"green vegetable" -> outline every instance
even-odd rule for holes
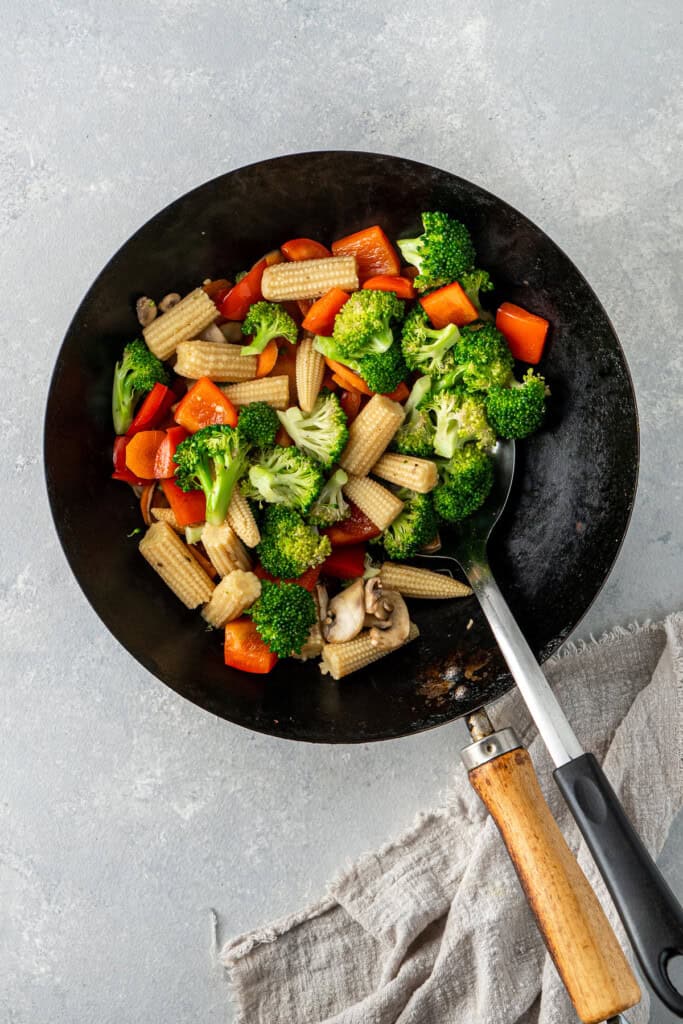
[[[399,498],[404,501],[404,509],[379,538],[389,558],[395,560],[402,560],[411,557],[432,540],[437,532],[437,521],[431,494],[420,494],[403,487],[396,492]]]
[[[392,344],[394,339],[393,328],[403,317],[403,302],[392,292],[368,289],[354,292],[336,315],[332,339],[340,361],[349,366],[348,359],[359,359],[371,353],[385,352]],[[324,353],[336,358],[332,353]]]
[[[256,447],[269,447],[273,445],[279,426],[278,416],[274,409],[266,403],[258,401],[250,403],[242,408],[239,413],[237,428],[240,439],[246,444]]]
[[[315,603],[311,594],[305,588],[293,583],[275,583],[263,580],[261,594],[250,610],[251,617],[261,638],[276,655],[284,657],[300,653],[317,618]]]
[[[179,444],[173,457],[177,465],[174,482],[184,491],[203,490],[206,497],[206,522],[218,525],[224,522],[235,485],[245,471],[247,463],[247,451],[240,443],[237,430],[226,425],[210,425],[199,430]]]
[[[161,361],[152,354],[142,340],[136,339],[125,346],[121,360],[115,364],[112,393],[112,414],[115,433],[121,435],[126,433],[132,422],[136,405],[139,399],[153,388],[156,383],[168,384],[169,374]]]
[[[434,426],[433,445],[434,453],[445,458],[451,458],[457,449],[462,448],[467,442],[474,442],[484,448],[490,448],[495,444],[496,438],[487,420],[483,402],[456,389],[440,391],[423,401],[421,408],[430,418]]]
[[[372,391],[381,394],[388,394],[394,391],[402,381],[407,378],[409,373],[399,342],[395,341],[385,352],[368,354],[359,360],[357,366],[357,371]]]
[[[456,325],[450,324],[440,329],[430,328],[427,314],[419,303],[407,317],[403,327],[401,343],[404,356],[409,368],[431,375],[439,375],[448,365],[449,354],[460,339],[460,333]]]
[[[486,399],[486,411],[490,424],[499,436],[505,438],[523,438],[537,430],[543,419],[545,408],[546,387],[544,378],[529,368],[521,382],[514,381],[509,388],[493,387],[488,393]]]
[[[460,332],[460,340],[457,346],[449,352],[447,363],[443,368],[441,386],[452,387],[461,383],[469,390],[484,391],[495,386],[507,386],[512,380],[514,361],[503,335],[491,323],[464,326]]]
[[[308,513],[308,521],[317,526],[326,527],[347,517],[349,507],[344,497],[342,489],[349,479],[345,471],[340,468],[335,471],[325,483],[321,492]]]
[[[489,455],[476,445],[468,445],[456,451],[449,461],[440,467],[440,482],[432,493],[436,512],[439,517],[449,523],[456,523],[467,517],[484,503],[493,485],[493,474],[492,461]]]
[[[447,285],[472,270],[474,264],[475,250],[468,231],[462,223],[441,212],[426,212],[422,214],[424,233],[416,238],[398,240],[397,244],[405,261],[416,267],[419,273],[414,282],[416,288],[420,291],[424,291]]]
[[[326,467],[330,467],[342,453],[348,440],[347,420],[336,394],[325,391],[319,395],[310,413],[303,412],[299,407],[294,406],[276,415],[297,447],[315,458]]]
[[[243,487],[245,495],[260,501],[287,505],[304,513],[308,511],[320,492],[324,482],[323,470],[320,464],[295,447],[274,446],[260,454],[256,463],[249,469],[248,480]]]
[[[470,272],[463,275],[460,279],[460,284],[468,297],[477,310],[479,315],[480,319],[491,319],[491,314],[483,310],[480,298],[481,293],[493,290],[494,286],[489,275],[485,270],[479,269],[475,269]]]
[[[256,549],[262,565],[271,575],[284,579],[291,579],[301,576],[308,568],[320,564],[331,552],[329,537],[319,535],[315,527],[306,525],[300,515],[292,509],[279,505],[270,505],[266,510],[261,527],[261,539]]]
[[[403,454],[428,457],[433,454],[433,447],[434,427],[429,414],[421,405],[430,393],[433,382],[429,376],[424,376],[417,379],[404,406],[405,418],[393,440],[392,447]]]
[[[298,336],[298,329],[294,320],[279,303],[273,303],[262,300],[251,305],[242,326],[242,333],[253,335],[251,343],[242,349],[242,354],[260,354],[272,339],[282,337],[292,344],[296,344]]]

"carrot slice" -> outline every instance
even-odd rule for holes
[[[276,339],[272,339],[258,356],[256,378],[267,376],[273,369],[278,357],[278,347]]]
[[[188,548],[190,552],[200,566],[212,580],[217,577],[218,573],[213,564],[198,548],[196,545],[190,544]]]
[[[410,391],[406,383],[402,381],[399,384],[393,392],[387,394],[386,397],[400,403],[404,402],[408,398]]]
[[[145,525],[150,526],[153,521],[151,513],[152,502],[156,488],[156,482],[147,484],[143,488],[140,497],[140,509]]]
[[[206,515],[206,502],[204,492],[197,490],[185,492],[180,489],[173,479],[168,478],[160,481],[163,492],[174,514],[179,526],[183,527],[204,522]]]
[[[429,317],[434,327],[439,329],[451,324],[462,326],[478,319],[478,312],[458,282],[454,282],[425,296],[419,300]]]
[[[283,375],[289,376],[289,384],[290,402],[294,404],[296,393],[296,355],[297,347],[287,343],[279,350],[273,373],[274,376]]]
[[[340,288],[334,287],[327,292],[320,298],[314,302],[306,314],[302,323],[302,327],[314,334],[325,336],[331,336],[334,328],[335,317],[339,311],[349,298],[349,294]]]
[[[280,248],[287,260],[292,261],[296,261],[329,257],[331,255],[329,250],[322,244],[312,239],[303,237],[290,240],[284,243]]]
[[[496,327],[505,336],[512,354],[516,359],[531,364],[537,364],[542,357],[549,325],[547,320],[535,314],[531,313],[519,306],[509,302],[503,302],[496,313]]]
[[[361,283],[370,278],[377,275],[398,275],[400,271],[400,260],[397,252],[385,233],[379,225],[374,225],[333,242],[331,247],[333,255],[351,255],[356,257],[358,268],[358,275]]]
[[[125,460],[126,468],[137,477],[148,479],[154,478],[154,466],[157,452],[166,435],[165,431],[155,430],[137,432],[127,443],[125,451]]]
[[[327,365],[333,372],[334,377],[338,378],[336,382],[341,384],[346,389],[355,390],[371,396],[375,393],[370,389],[362,378],[349,368],[338,362],[325,356],[325,361]]]
[[[411,281],[406,278],[401,276],[385,275],[377,275],[365,281],[362,286],[363,289],[377,290],[394,292],[398,298],[410,300],[416,298],[416,291]]]
[[[208,425],[218,424],[237,425],[237,411],[234,406],[218,387],[207,376],[197,380],[177,406],[175,410],[175,421],[192,433]]]

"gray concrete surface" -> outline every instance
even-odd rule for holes
[[[229,993],[211,957],[211,907],[217,910],[221,938],[293,910],[318,893],[343,862],[386,839],[438,800],[455,767],[459,736],[452,728],[380,746],[329,749],[294,745],[241,731],[185,703],[140,669],[102,628],[69,575],[49,519],[42,481],[41,422],[48,377],[65,327],[92,278],[122,241],[157,209],[208,177],[268,155],[315,148],[346,147],[400,153],[451,169],[501,195],[541,224],[585,271],[615,321],[634,374],[642,420],[642,477],[632,528],[609,583],[578,632],[584,636],[618,622],[660,615],[682,605],[680,261],[681,213],[681,12],[675,0],[630,4],[525,0],[387,5],[319,0],[165,0],[136,4],[116,0],[5,0],[0,45],[0,266],[3,284],[0,496],[4,523],[0,584],[2,740],[0,762],[0,1019],[17,1024],[230,1022]],[[663,856],[670,877],[683,890],[681,826]],[[673,1018],[655,1010],[657,1024]]]

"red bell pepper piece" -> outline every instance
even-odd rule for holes
[[[377,275],[365,281],[362,286],[363,289],[378,290],[394,292],[398,298],[409,300],[415,298],[417,293],[411,281],[406,278],[401,276],[385,275]]]
[[[349,514],[346,519],[325,528],[319,532],[329,537],[333,548],[355,545],[362,541],[377,537],[381,532],[377,526],[353,503],[349,501]]]
[[[359,279],[361,283],[372,277],[379,275],[400,275],[400,260],[396,250],[381,227],[374,225],[340,239],[333,242],[331,248],[334,255],[351,255],[356,257],[357,262]]]
[[[515,359],[531,364],[537,364],[541,359],[543,352],[549,325],[546,319],[534,314],[515,304],[508,302],[503,302],[496,313],[496,326],[506,339],[511,352]]]
[[[265,258],[258,261],[239,283],[233,286],[218,307],[221,315],[227,320],[244,320],[250,306],[263,298],[261,291],[261,280],[267,263]]]
[[[124,435],[115,437],[113,448],[113,461],[114,471],[112,474],[112,479],[143,487],[151,482],[138,477],[127,468],[125,455],[129,437]]]
[[[314,334],[325,336],[331,336],[334,328],[335,317],[339,311],[349,298],[349,294],[340,288],[334,287],[313,303],[302,321],[302,327]]]
[[[182,426],[174,426],[166,429],[166,436],[157,450],[154,467],[154,475],[156,479],[166,479],[174,476],[176,467],[173,457],[179,444],[189,436],[189,432]]]
[[[259,563],[253,569],[254,574],[260,579],[272,582],[280,582],[297,584],[310,592],[314,590],[321,573],[321,566],[309,567],[300,577],[282,580],[273,576]]]
[[[172,389],[160,383],[156,383],[143,401],[132,422],[127,432],[127,436],[131,437],[140,431],[156,429],[161,425],[166,415],[177,399],[176,395]]]
[[[237,425],[237,410],[224,393],[206,376],[196,381],[178,404],[175,410],[175,419],[178,424],[185,427],[189,432],[193,433],[205,426],[216,424],[226,424],[233,427]]]
[[[322,244],[314,240],[307,238],[297,238],[285,242],[280,248],[287,260],[292,261],[297,261],[329,257],[331,256],[330,251]]]
[[[161,480],[161,485],[164,493],[174,514],[179,526],[184,527],[204,522],[206,517],[206,499],[203,491],[195,490],[184,492],[178,486],[172,478]]]
[[[272,671],[279,658],[270,649],[261,638],[251,618],[244,617],[225,624],[224,659],[226,665],[246,672],[257,674],[266,674]]]
[[[202,286],[206,293],[214,302],[218,306],[221,300],[228,292],[232,287],[232,283],[226,279],[218,279],[209,281]]]
[[[334,550],[321,565],[321,575],[342,579],[350,579],[362,577],[365,570],[365,561],[366,545],[362,543],[340,547]]]
[[[340,396],[340,403],[347,418],[347,424],[350,425],[359,413],[361,404],[361,392],[355,390],[343,390]]]

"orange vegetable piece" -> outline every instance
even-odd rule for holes
[[[275,436],[275,444],[282,447],[288,447],[292,445],[293,441],[282,424],[281,424]]]
[[[479,314],[458,282],[454,282],[425,296],[419,300],[429,317],[434,327],[439,329],[451,324],[462,326],[476,320]]]
[[[273,375],[287,375],[289,379],[290,404],[295,404],[297,392],[296,387],[296,356],[297,346],[286,343],[279,351],[273,371]]]
[[[309,238],[303,237],[290,240],[284,243],[280,248],[287,260],[292,261],[296,261],[329,257],[331,255],[329,250],[325,246],[318,242]]]
[[[335,376],[338,383],[346,389],[351,390],[356,390],[360,392],[371,396],[374,392],[370,389],[362,378],[349,368],[338,362],[325,356],[325,361],[327,365],[333,372],[333,380]]]
[[[233,427],[237,425],[237,411],[235,407],[213,382],[206,376],[196,381],[175,408],[175,422],[186,428],[189,432],[193,433],[205,426],[216,424],[226,424]]]
[[[339,311],[349,298],[349,294],[340,288],[334,287],[313,303],[303,320],[302,327],[314,334],[325,336],[331,336],[334,328],[335,317]]]
[[[267,580],[271,582],[280,582],[296,584],[311,592],[314,590],[321,573],[321,565],[310,567],[300,576],[295,578],[280,580],[279,578],[272,575],[259,563],[252,569],[254,573],[260,580]]]
[[[278,347],[276,339],[272,339],[258,356],[256,375],[257,378],[267,376],[273,369],[278,357]]]
[[[360,411],[361,399],[360,391],[355,390],[344,390],[340,397],[340,403],[345,414],[349,425],[356,417]]]
[[[402,381],[399,384],[393,392],[387,394],[386,397],[400,403],[404,402],[408,398],[410,391],[406,383]]]
[[[184,527],[204,522],[206,517],[206,502],[204,492],[196,490],[185,492],[181,490],[172,478],[160,480],[163,492],[174,514],[179,526]]]
[[[138,477],[146,479],[154,478],[154,467],[157,451],[166,436],[165,431],[157,430],[138,431],[128,442],[125,451],[125,463],[128,470]]]
[[[505,301],[498,309],[496,316],[496,327],[505,337],[514,358],[530,364],[538,364],[543,354],[549,324],[546,319],[530,312],[515,304]]]
[[[232,283],[227,279],[217,279],[206,282],[203,286],[203,289],[210,298],[215,301],[218,294],[222,292],[225,293],[232,288]]]
[[[405,277],[401,276],[383,275],[377,275],[367,280],[363,283],[362,288],[366,289],[388,291],[394,292],[398,298],[410,300],[416,298],[416,292],[412,282]]]
[[[278,658],[270,649],[261,638],[251,618],[243,617],[225,624],[224,659],[226,665],[247,672],[258,674],[267,674],[274,668]]]
[[[400,275],[400,260],[397,251],[379,225],[374,225],[333,242],[331,247],[333,255],[345,255],[356,256],[360,283],[376,275]]]

